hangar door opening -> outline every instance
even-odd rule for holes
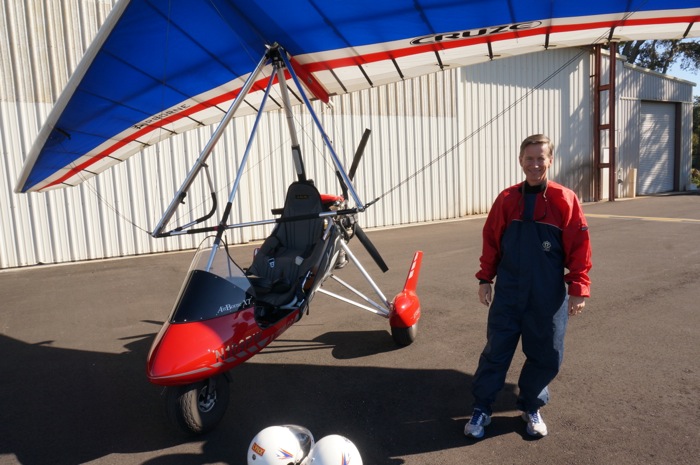
[[[643,102],[641,106],[640,143],[640,154],[637,181],[637,194],[646,195],[673,191],[674,187],[675,153],[675,104]]]

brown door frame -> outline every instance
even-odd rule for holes
[[[593,46],[594,54],[594,139],[594,162],[595,166],[594,185],[594,201],[600,201],[603,197],[603,179],[602,175],[603,169],[608,168],[609,182],[609,188],[608,197],[609,201],[615,201],[616,195],[617,178],[615,169],[616,163],[616,144],[615,135],[616,127],[615,123],[616,109],[616,75],[617,43],[611,42],[609,46],[609,57],[610,63],[607,83],[602,83],[602,45]],[[602,135],[605,131],[608,135],[609,149],[607,162],[603,162]],[[601,100],[607,91],[608,105],[607,123],[603,123],[603,116]]]

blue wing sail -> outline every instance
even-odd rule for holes
[[[463,66],[501,57],[559,47],[654,38],[675,39],[700,36],[700,0],[650,0],[644,1],[590,0],[586,2],[539,0],[355,0],[347,3],[330,0],[175,0],[167,2],[144,0],[121,0],[114,8],[62,93],[28,154],[15,191],[20,192],[40,191],[75,185],[159,141],[192,128],[218,122],[270,45],[279,44],[290,54],[292,62],[311,94],[320,99],[438,71],[446,66]],[[261,98],[254,93],[245,98],[251,113],[259,106]],[[265,71],[261,81],[267,81],[271,68]],[[266,109],[279,108],[272,99]]]

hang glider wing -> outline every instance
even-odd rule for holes
[[[700,0],[590,0],[582,2],[545,0],[316,0],[121,0],[114,8],[69,81],[28,154],[15,191],[21,193],[75,185],[148,146],[177,133],[219,121],[270,45],[278,44],[290,55],[292,64],[312,97],[327,100],[330,95],[350,92],[438,71],[442,68],[469,65],[491,59],[542,50],[546,48],[643,39],[675,39],[700,36]],[[254,113],[262,99],[252,92],[241,109]],[[279,108],[279,102],[271,97],[265,109]]]

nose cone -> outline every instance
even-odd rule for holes
[[[272,325],[261,328],[256,321],[254,306],[240,311],[208,320],[188,322],[169,322],[164,324],[151,347],[147,362],[147,374],[149,381],[155,384],[169,386],[195,383],[220,374],[244,362],[262,350],[287,329],[298,319],[298,311],[292,311]]]
[[[271,340],[259,328],[253,317],[253,308],[235,313],[203,321],[180,323],[165,323],[152,345],[147,362],[147,375],[150,382],[160,385],[179,385],[197,382],[219,374],[241,363],[263,348]]]
[[[155,384],[166,385],[184,384],[199,381],[215,375],[217,363],[214,351],[223,345],[223,341],[219,334],[208,325],[203,322],[191,322],[174,324],[166,323],[161,330],[153,344],[147,362],[147,374],[149,381]]]

